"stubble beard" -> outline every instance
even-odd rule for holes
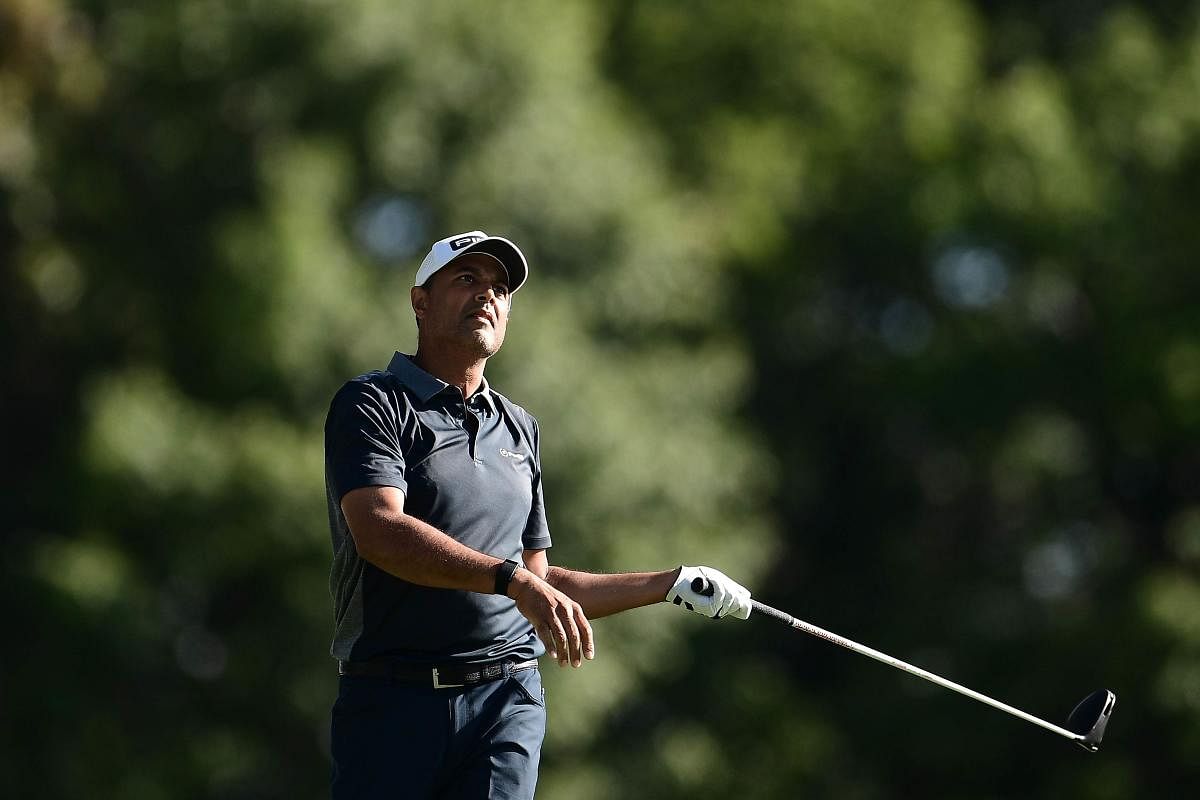
[[[480,359],[486,359],[498,352],[503,342],[503,335],[496,330],[494,325],[490,331],[486,328],[475,328],[467,331],[467,335],[463,337],[465,349],[474,357]]]
[[[494,324],[477,325],[471,322],[471,317],[454,322],[447,320],[427,319],[424,326],[419,326],[418,339],[425,339],[428,344],[442,350],[455,351],[466,357],[477,360],[486,360],[499,351],[504,340],[504,332]]]

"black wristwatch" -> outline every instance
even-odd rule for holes
[[[495,578],[494,593],[501,595],[507,595],[507,591],[513,576],[520,565],[515,561],[511,559],[507,559],[497,566]]]

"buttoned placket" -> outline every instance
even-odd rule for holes
[[[466,423],[469,439],[471,456],[476,466],[483,466],[483,460],[478,456],[477,451],[478,439],[481,423],[477,412],[467,405],[464,421]]]
[[[466,409],[474,429],[472,433],[472,456],[476,465],[480,467],[484,466],[484,461],[477,454],[477,444],[480,431],[483,425],[483,418],[490,416],[492,409],[488,402],[480,395],[476,393],[466,404]]]
[[[484,403],[475,397],[470,401],[465,400],[460,390],[452,393],[454,398],[453,405],[453,414],[460,427],[468,434],[468,448],[469,454],[476,466],[480,467],[484,466],[484,461],[478,457],[477,450],[478,438],[482,425],[480,418],[481,413],[486,415],[488,411]],[[475,406],[479,406],[481,410],[477,411]]]

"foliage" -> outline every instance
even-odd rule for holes
[[[0,9],[0,235],[4,405],[11,500],[0,586],[16,632],[0,661],[0,793],[14,797],[318,797],[326,794],[328,708],[333,692],[320,436],[326,405],[340,382],[414,345],[406,294],[414,265],[433,238],[473,227],[511,235],[531,257],[532,280],[516,299],[509,339],[488,378],[541,420],[554,562],[605,571],[709,562],[746,581],[763,600],[1053,720],[1102,684],[1117,690],[1119,705],[1103,752],[1090,758],[1026,725],[766,622],[707,624],[661,606],[597,622],[599,658],[577,674],[547,670],[552,715],[540,794],[547,797],[797,796],[1143,797],[1171,795],[1200,778],[1195,719],[1200,706],[1200,328],[1195,185],[1200,177],[1200,23],[1194,5],[803,2],[438,3],[185,0],[148,4],[17,0]]]

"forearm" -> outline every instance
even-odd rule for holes
[[[375,508],[365,520],[357,520],[351,531],[360,555],[375,566],[403,580],[425,586],[490,593],[494,590],[496,569],[501,559],[475,551],[421,520],[389,508]]]
[[[556,566],[550,566],[546,576],[547,582],[570,597],[582,606],[588,618],[593,619],[660,602],[664,600],[678,573],[678,568],[659,572],[600,574],[576,571]]]

